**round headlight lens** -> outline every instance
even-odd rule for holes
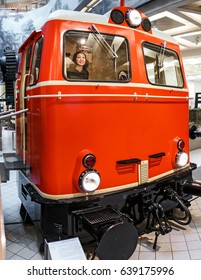
[[[123,23],[124,19],[124,14],[119,10],[113,10],[111,13],[111,18],[113,21],[114,22],[117,24],[119,24]]]
[[[80,175],[79,180],[79,185],[82,191],[86,192],[86,193],[95,191],[99,186],[100,184],[100,176],[97,171],[93,170],[86,170]]]
[[[143,29],[148,32],[151,30],[151,23],[148,18],[143,18],[142,21],[141,26],[142,24]]]
[[[176,163],[177,167],[183,167],[187,164],[188,160],[188,154],[184,152],[178,152],[176,156]]]
[[[126,12],[126,20],[128,24],[132,27],[137,27],[141,24],[142,18],[140,13],[136,10],[130,10]]]

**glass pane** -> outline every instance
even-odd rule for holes
[[[32,64],[30,80],[30,84],[36,84],[38,80],[39,76],[40,65],[41,59],[42,46],[43,38],[41,37],[36,43],[34,48],[34,52]]]
[[[70,31],[65,34],[64,39],[64,71],[65,77],[69,80],[78,80],[82,79],[86,80],[107,81],[129,81],[130,77],[130,65],[128,57],[128,45],[126,39],[120,36],[109,35],[103,34],[97,34],[85,32]]]
[[[31,58],[32,48],[32,46],[28,48],[26,52],[26,74],[30,73],[29,72]]]
[[[177,87],[183,87],[183,81],[180,64],[178,58],[177,53],[162,46],[158,46],[147,43],[144,43],[143,46],[144,56],[146,69],[149,82],[153,84],[163,85]]]

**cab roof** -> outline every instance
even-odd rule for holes
[[[54,20],[67,20],[80,21],[87,22],[100,23],[104,24],[108,23],[108,16],[103,15],[95,14],[84,12],[73,11],[67,10],[58,10],[51,13],[48,18],[47,21]]]

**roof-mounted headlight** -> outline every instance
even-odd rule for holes
[[[117,9],[116,9],[112,11],[111,14],[111,19],[112,19],[114,23],[119,24],[123,23],[124,19],[124,15],[123,12]]]
[[[149,19],[147,18],[143,18],[142,21],[141,25],[144,30],[144,31],[149,32],[151,29],[151,23]]]
[[[133,27],[137,27],[140,26],[142,19],[141,14],[136,10],[128,10],[126,13],[126,20],[129,26]]]
[[[99,187],[100,183],[100,177],[99,173],[95,170],[86,170],[80,175],[79,180],[79,186],[81,190],[87,193],[93,192],[94,191]]]

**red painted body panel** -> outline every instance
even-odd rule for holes
[[[151,85],[147,79],[142,48],[142,42],[146,41],[161,45],[162,39],[156,38],[148,33],[128,28],[123,28],[101,24],[97,24],[98,29],[104,33],[118,34],[127,38],[129,43],[132,72],[132,80],[127,83],[112,83],[90,82],[70,82],[65,80],[62,73],[63,55],[63,48],[62,44],[63,34],[66,30],[80,30],[80,23],[75,21],[53,20],[46,23],[40,34],[34,34],[34,41],[41,33],[44,37],[44,41],[40,71],[40,77],[37,85],[26,88],[26,96],[41,95],[41,98],[31,98],[26,100],[26,105],[29,110],[26,114],[27,134],[27,151],[23,152],[21,145],[22,139],[22,129],[21,118],[17,116],[17,148],[19,155],[24,156],[31,169],[29,179],[43,195],[56,197],[74,194],[81,194],[77,184],[79,176],[85,169],[81,160],[86,150],[90,150],[96,157],[97,161],[94,168],[98,171],[101,177],[101,183],[98,189],[107,192],[111,187],[115,192],[115,187],[122,186],[127,189],[128,184],[139,184],[139,165],[134,163],[121,166],[115,162],[119,160],[138,158],[143,161],[148,160],[148,181],[158,177],[162,178],[170,172],[174,172],[175,166],[175,157],[178,150],[176,146],[176,139],[183,139],[186,143],[184,150],[189,154],[188,125],[188,99],[182,99],[176,98],[172,99],[160,97],[171,96],[184,97],[188,96],[185,79],[183,90],[175,88],[162,87]],[[43,97],[43,95],[55,95],[59,93],[64,94],[83,94],[83,96],[61,97]],[[168,41],[167,48],[175,50],[180,55],[178,46]],[[155,159],[150,159],[150,155],[165,152],[165,156]],[[88,31],[89,23],[81,22],[82,30]],[[18,93],[17,98],[17,105],[19,110],[22,99]],[[149,94],[148,98],[140,97],[135,98],[134,93],[145,96]],[[18,89],[23,86],[21,80]],[[106,96],[95,96],[98,94],[105,94]],[[116,96],[117,94],[134,96]],[[84,96],[84,94],[91,94],[92,96]],[[149,96],[159,96],[157,99]]]

